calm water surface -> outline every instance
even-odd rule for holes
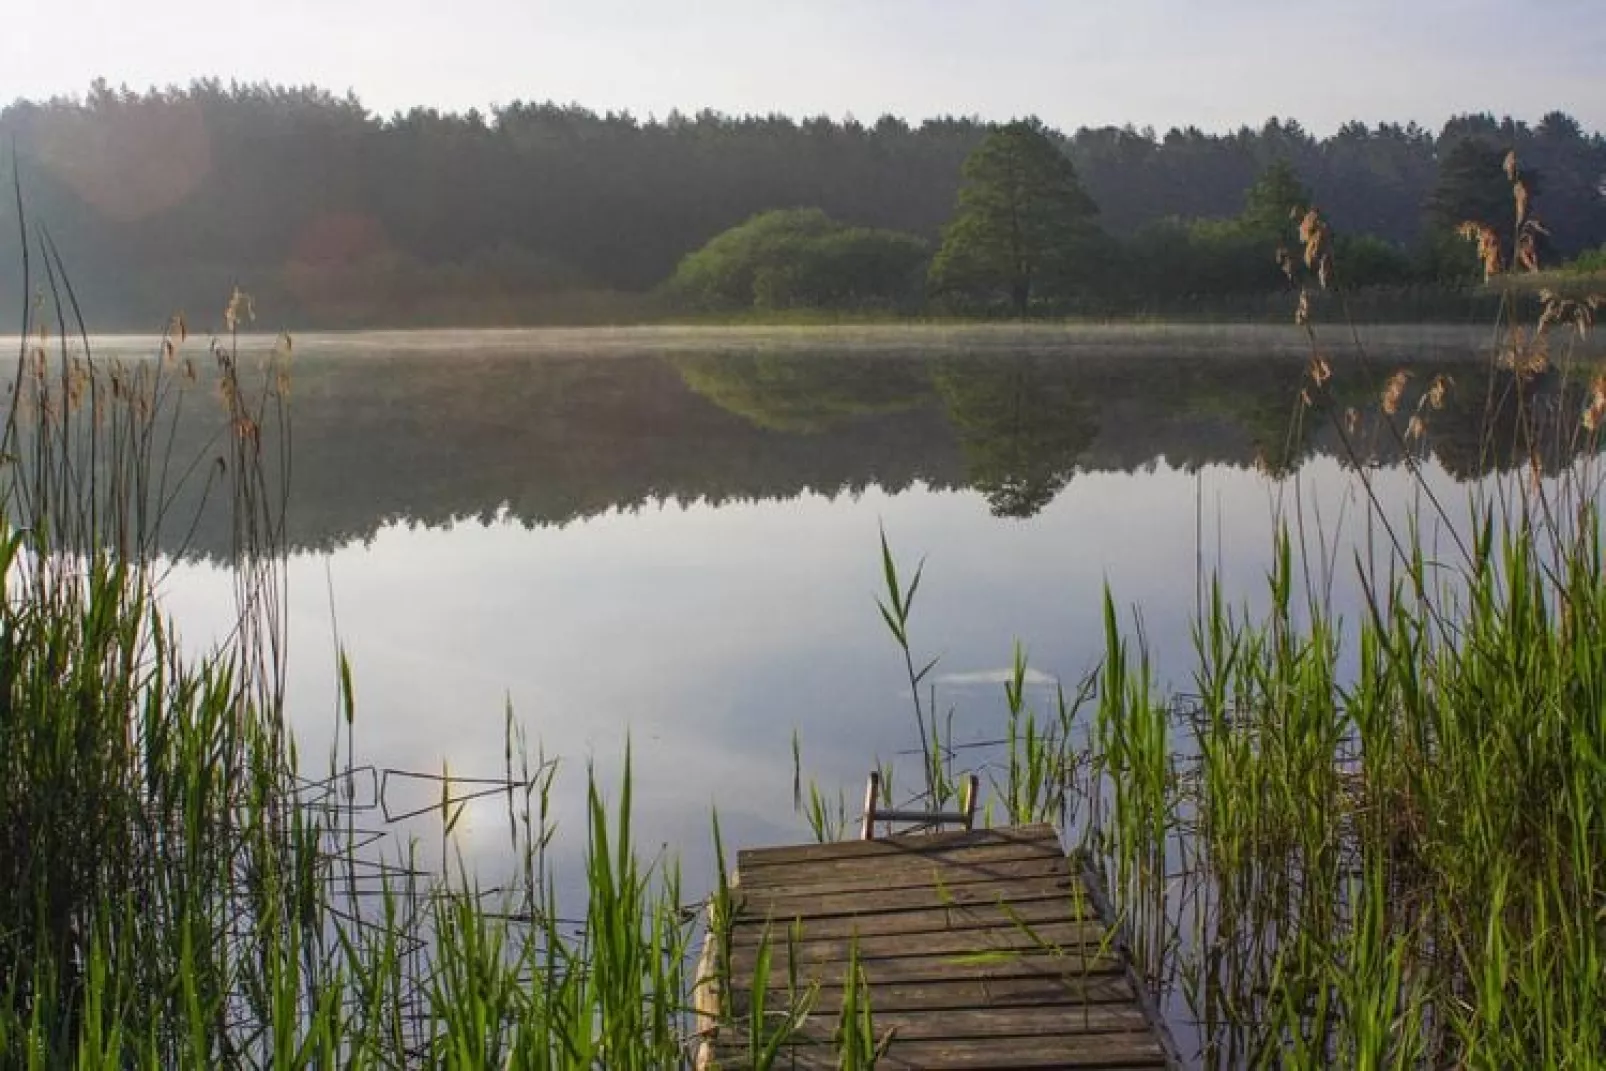
[[[1190,622],[1202,569],[1219,573],[1233,598],[1259,597],[1274,516],[1300,496],[1336,548],[1365,544],[1353,459],[1333,430],[1346,407],[1357,409],[1357,439],[1390,508],[1407,508],[1413,484],[1377,409],[1381,382],[1403,360],[1411,363],[1405,411],[1440,370],[1456,383],[1419,453],[1427,484],[1454,502],[1503,460],[1479,449],[1476,414],[1497,383],[1468,332],[1390,330],[1370,339],[1367,363],[1334,349],[1334,408],[1310,411],[1290,438],[1307,353],[1294,331],[1114,331],[749,333],[641,332],[330,337],[297,340],[292,401],[294,462],[288,513],[291,712],[307,767],[321,769],[337,718],[336,636],[348,651],[357,687],[356,756],[379,767],[486,777],[502,772],[507,708],[547,755],[561,760],[557,817],[573,835],[582,831],[586,763],[611,779],[632,742],[638,827],[644,847],[670,846],[682,861],[692,895],[712,873],[710,814],[717,805],[726,841],[745,846],[807,839],[807,824],[793,812],[792,734],[800,737],[805,774],[854,800],[871,765],[916,745],[901,659],[878,615],[881,528],[906,567],[926,561],[912,629],[917,653],[938,657],[936,699],[962,742],[998,736],[1013,642],[1026,645],[1040,702],[1094,668],[1102,650],[1102,590],[1140,612],[1162,678],[1187,686]],[[216,634],[230,613],[226,528],[214,517],[199,526],[167,588],[167,605],[192,636]],[[491,868],[508,842],[500,801],[470,808],[456,847]],[[434,787],[397,783],[394,810],[429,804]],[[919,765],[900,758],[909,785]]]

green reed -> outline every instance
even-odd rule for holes
[[[1087,834],[1111,869],[1111,890],[1136,935],[1138,958],[1155,979],[1175,977],[1198,1022],[1205,1066],[1595,1066],[1606,1052],[1606,717],[1606,646],[1598,641],[1605,601],[1596,461],[1606,381],[1549,345],[1556,324],[1586,331],[1595,303],[1546,293],[1537,325],[1518,328],[1516,302],[1506,306],[1491,354],[1484,449],[1513,449],[1530,459],[1529,471],[1497,479],[1457,504],[1437,496],[1407,452],[1407,470],[1420,490],[1403,517],[1384,510],[1353,418],[1328,409],[1351,460],[1368,543],[1348,567],[1312,563],[1306,540],[1337,544],[1294,492],[1293,515],[1276,521],[1263,609],[1232,608],[1214,581],[1195,621],[1191,696],[1162,695],[1142,651],[1135,667],[1107,602],[1105,674],[1094,751],[1114,806]],[[1437,379],[1411,404],[1399,371],[1378,385],[1379,426],[1405,447],[1420,441],[1446,389]],[[1306,403],[1328,398],[1333,376],[1368,374],[1364,352],[1339,373],[1319,350],[1312,355]],[[1327,283],[1333,271],[1325,225],[1311,213],[1302,228],[1306,265]],[[1359,617],[1342,617],[1332,591],[1335,571],[1359,591]],[[1555,442],[1581,445],[1585,461],[1546,477]],[[1474,234],[1492,271],[1501,270],[1502,245],[1484,230]],[[1441,551],[1423,535],[1431,526],[1455,533]],[[1530,237],[1519,191],[1518,251]],[[1525,180],[1510,161],[1514,189]]]
[[[1039,713],[1029,702],[1027,675],[1029,667],[1026,649],[1018,643],[1014,645],[1010,675],[1003,686],[1007,713],[1000,772],[990,779],[996,800],[1007,823],[1020,825],[1054,821],[1064,827],[1076,820],[1081,788],[1078,767],[1082,760],[1073,737],[1084,706],[1091,700],[1096,683],[1092,676],[1083,681],[1075,695],[1068,697],[1062,684],[1055,687],[1052,717]]]
[[[1197,631],[1200,704],[1191,725],[1197,772],[1165,788],[1132,772],[1161,761],[1160,747],[1128,729],[1107,739],[1120,758],[1112,853],[1122,876],[1173,837],[1187,837],[1192,866],[1179,891],[1157,901],[1127,900],[1154,925],[1176,920],[1183,895],[1199,897],[1195,934],[1165,955],[1186,961],[1191,986],[1229,1002],[1221,1027],[1240,1049],[1264,1055],[1304,1052],[1316,1063],[1344,1053],[1347,1066],[1410,1066],[1421,1060],[1557,1067],[1604,1050],[1606,1022],[1600,1011],[1606,780],[1606,727],[1600,717],[1606,650],[1589,638],[1606,608],[1594,506],[1585,503],[1578,538],[1559,561],[1526,527],[1495,524],[1485,513],[1471,564],[1454,578],[1405,575],[1374,597],[1351,634],[1356,669],[1342,671],[1338,624],[1329,613],[1298,623],[1286,598],[1287,542],[1282,540],[1269,611],[1260,619],[1228,615],[1217,593]],[[1125,689],[1110,721],[1147,724],[1158,705],[1143,687]],[[1123,822],[1122,799],[1133,794],[1145,801]],[[1435,611],[1422,611],[1418,591],[1433,591]],[[1164,808],[1173,817],[1154,825],[1145,820]]]
[[[0,441],[0,986],[0,1058],[16,1066],[201,1064],[244,1060],[268,1048],[322,1044],[300,1016],[320,999],[319,934],[308,923],[308,883],[320,833],[313,815],[285,806],[295,757],[275,702],[275,650],[252,625],[274,621],[278,606],[263,515],[276,488],[257,435],[275,393],[263,388],[256,409],[243,402],[255,371],[239,368],[233,337],[214,341],[210,354],[224,403],[213,466],[175,474],[162,450],[191,365],[181,365],[171,335],[149,362],[97,362],[76,317],[76,302],[51,242],[25,243],[25,276],[40,256],[45,294],[23,333]],[[203,658],[185,654],[156,600],[160,564],[153,550],[164,507],[185,480],[232,502],[237,517],[236,565],[254,580],[254,601],[230,640]]]

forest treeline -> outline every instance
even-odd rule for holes
[[[0,112],[0,144],[14,146],[29,219],[48,228],[95,326],[159,325],[171,309],[212,310],[237,282],[275,322],[305,327],[422,323],[520,323],[640,320],[682,313],[684,295],[666,284],[686,259],[732,228],[772,210],[811,210],[809,247],[822,258],[819,272],[767,278],[771,304],[840,307],[863,303],[837,281],[848,264],[915,279],[889,311],[931,311],[925,268],[957,213],[964,166],[995,128],[975,119],[844,121],[704,113],[648,119],[528,102],[463,115],[420,109],[385,117],[323,89],[205,83],[137,94],[98,83],[82,98],[13,103]],[[1092,208],[1085,274],[1046,311],[1165,312],[1194,301],[1234,310],[1232,300],[1277,287],[1271,254],[1250,231],[1253,187],[1281,164],[1340,234],[1367,241],[1352,251],[1364,283],[1411,288],[1465,281],[1476,263],[1449,235],[1456,214],[1507,192],[1499,162],[1513,150],[1532,179],[1533,207],[1551,234],[1547,257],[1557,263],[1606,245],[1606,140],[1558,110],[1534,124],[1486,115],[1459,116],[1435,132],[1413,125],[1351,123],[1323,138],[1286,119],[1225,134],[1107,128],[1043,132],[1069,160]],[[17,294],[19,257],[0,256],[0,285]]]

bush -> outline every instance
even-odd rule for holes
[[[903,309],[919,304],[928,247],[919,237],[895,231],[850,227],[833,220],[819,209],[790,209],[762,213],[719,235],[683,260],[668,285],[673,298],[692,309],[707,310],[827,308],[831,309]]]
[[[1606,273],[1606,244],[1595,249],[1586,251],[1573,260],[1569,266],[1574,271],[1580,274]]]

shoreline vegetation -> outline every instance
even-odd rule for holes
[[[1076,319],[988,320],[930,317],[896,319],[822,315],[818,317],[709,319],[600,326],[570,325],[364,328],[296,331],[292,338],[310,362],[369,357],[438,357],[454,349],[494,358],[504,355],[532,359],[593,359],[743,355],[846,357],[883,354],[905,357],[944,354],[978,356],[1024,350],[1070,361],[1103,358],[1122,360],[1173,355],[1180,344],[1193,356],[1235,360],[1308,355],[1309,340],[1288,331],[1287,320],[1245,323],[1172,320],[1090,320]],[[1340,359],[1363,354],[1400,363],[1466,358],[1469,350],[1488,347],[1492,336],[1487,320],[1439,323],[1361,322],[1317,325],[1318,336]],[[102,331],[86,335],[96,351],[132,358],[148,350],[148,332]],[[285,337],[281,331],[257,329],[238,332],[242,354],[261,355],[270,352]],[[1577,338],[1576,350],[1590,356],[1606,345],[1597,334]]]
[[[434,817],[444,854],[472,792],[490,792],[507,810],[512,879],[489,889],[464,870],[431,873],[414,843],[375,857],[358,813],[363,766],[350,749],[359,686],[341,660],[341,733],[322,778],[308,779],[284,723],[283,517],[293,343],[247,357],[238,341],[253,306],[236,290],[219,335],[203,347],[180,319],[146,360],[98,359],[86,344],[58,253],[49,247],[23,255],[51,298],[23,335],[4,434],[4,553],[0,578],[0,1059],[10,1066],[675,1067],[690,1059],[695,992],[727,972],[699,978],[692,963],[704,908],[719,947],[732,904],[717,814],[710,821],[719,873],[688,882],[669,855],[647,856],[631,837],[631,754],[617,787],[588,776],[584,905],[561,903],[548,854],[558,770],[507,714],[506,769],[487,786],[441,771]],[[1101,870],[1135,955],[1199,1066],[1595,1066],[1606,1052],[1606,607],[1599,508],[1606,374],[1573,349],[1601,303],[1552,294],[1530,322],[1509,290],[1491,337],[1481,450],[1529,458],[1451,502],[1424,491],[1404,522],[1368,496],[1367,435],[1405,446],[1427,440],[1456,385],[1441,377],[1408,389],[1406,372],[1364,356],[1341,368],[1310,339],[1292,424],[1323,420],[1352,458],[1373,552],[1350,563],[1329,560],[1325,532],[1292,487],[1258,614],[1207,576],[1201,578],[1188,694],[1162,692],[1140,626],[1105,593],[1105,655],[1097,673],[1037,708],[1017,651],[1001,744],[985,758],[951,747],[939,712],[922,701],[918,582],[883,540],[882,615],[908,675],[920,767],[883,770],[886,798],[950,804],[965,774],[980,765],[994,821],[1054,821]],[[212,655],[184,656],[161,609],[156,525],[178,486],[193,481],[231,505],[237,628]],[[217,368],[222,421],[196,465],[162,450],[196,360]],[[840,1006],[822,1005],[844,1067],[872,1068],[881,1046],[871,992],[849,983]],[[1288,279],[1305,296],[1327,287],[1335,249],[1322,218],[1308,213]],[[839,835],[853,816],[805,773],[796,747],[798,811],[820,837]],[[750,1065],[766,1068],[797,1021],[752,1010]],[[1339,619],[1330,596],[1340,570],[1366,593],[1359,620]],[[1479,236],[1493,278],[1518,266],[1521,232],[1504,251]],[[1567,385],[1552,406],[1534,406],[1531,383],[1544,370]],[[1431,550],[1420,526],[1440,522],[1456,537]],[[763,993],[770,948],[755,956]]]
[[[892,327],[961,330],[999,329],[1285,327],[1297,300],[1297,292],[1280,287],[1257,293],[1166,298],[1077,311],[1057,310],[1034,312],[1025,317],[938,308],[905,309],[805,306],[777,308],[689,308],[659,294],[606,291],[550,293],[534,290],[511,296],[487,309],[468,304],[433,307],[426,302],[404,302],[374,315],[296,316],[297,334],[341,334],[449,331],[472,332],[594,330]],[[1473,282],[1400,286],[1362,286],[1347,291],[1343,303],[1324,302],[1330,317],[1363,326],[1486,327],[1510,299],[1533,320],[1542,308],[1541,289],[1579,298],[1606,290],[1606,270],[1591,266],[1588,270],[1554,270],[1521,280],[1512,291]],[[152,319],[146,314],[98,318],[89,326],[96,335],[142,338],[150,334]],[[15,334],[19,325],[0,316],[0,330]]]
[[[427,302],[408,302],[373,316],[296,317],[297,334],[343,334],[436,331],[512,331],[789,328],[879,327],[988,329],[1285,327],[1299,298],[1297,290],[1279,284],[1257,293],[1142,298],[1108,307],[1035,310],[1024,316],[936,305],[903,308],[808,305],[777,307],[696,307],[666,294],[605,291],[553,294],[536,289],[513,296],[493,307],[433,307]],[[1578,298],[1606,290],[1606,270],[1591,260],[1586,267],[1545,270],[1499,286],[1471,280],[1403,285],[1362,285],[1316,299],[1326,321],[1365,326],[1487,327],[1509,302],[1531,322],[1543,310],[1543,292]],[[150,318],[125,316],[89,323],[93,334],[142,338],[150,336]],[[0,316],[0,329],[14,332],[19,325]]]
[[[654,294],[619,294],[610,290],[553,296],[533,291],[489,310],[461,307],[430,308],[426,303],[405,303],[376,316],[296,316],[297,334],[357,334],[412,331],[563,331],[569,329],[810,328],[861,326],[868,328],[1165,328],[1232,328],[1236,326],[1284,327],[1297,296],[1284,288],[1258,294],[1188,297],[1075,312],[1034,313],[1026,318],[940,310],[808,307],[701,310],[680,307]],[[1352,321],[1373,326],[1487,326],[1508,297],[1497,289],[1471,284],[1360,287],[1347,296]],[[1559,272],[1542,281],[1544,289],[1585,297],[1606,288],[1606,270]],[[154,319],[146,314],[96,319],[92,330],[99,336],[148,337]],[[1518,304],[1536,316],[1542,306],[1537,282],[1528,294],[1518,293]],[[0,317],[0,331],[16,334],[19,324]]]

